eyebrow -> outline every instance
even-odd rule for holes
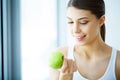
[[[80,17],[82,18],[78,18],[78,20],[85,19],[89,19],[86,17]],[[68,19],[72,19],[73,18],[67,17]]]

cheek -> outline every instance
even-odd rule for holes
[[[73,34],[73,30],[74,29],[70,28],[70,33],[73,37],[74,32]]]
[[[88,32],[87,35],[92,38],[96,37],[99,33],[99,29],[96,25],[95,27],[90,28],[86,31]]]
[[[73,36],[73,31],[72,27],[69,26],[68,28],[71,35],[72,34]]]

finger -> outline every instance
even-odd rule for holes
[[[74,63],[72,59],[68,59],[70,60],[68,61],[69,71],[68,69],[69,73],[73,73],[74,72],[73,68],[74,70],[74,64],[73,66]]]
[[[73,70],[74,72],[77,71],[77,66],[74,60],[73,65]]]
[[[71,59],[69,59],[68,62],[69,70],[67,70],[71,73],[75,72],[77,69],[75,62]]]
[[[68,67],[68,62],[66,58],[64,58],[63,65],[61,68],[61,72],[64,73],[65,73]]]

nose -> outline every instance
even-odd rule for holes
[[[73,28],[73,32],[75,33],[79,33],[81,31],[80,27],[78,23],[74,23]]]

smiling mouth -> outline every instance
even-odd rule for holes
[[[83,41],[86,36],[87,35],[82,35],[84,36],[77,36],[74,38],[78,41]]]

